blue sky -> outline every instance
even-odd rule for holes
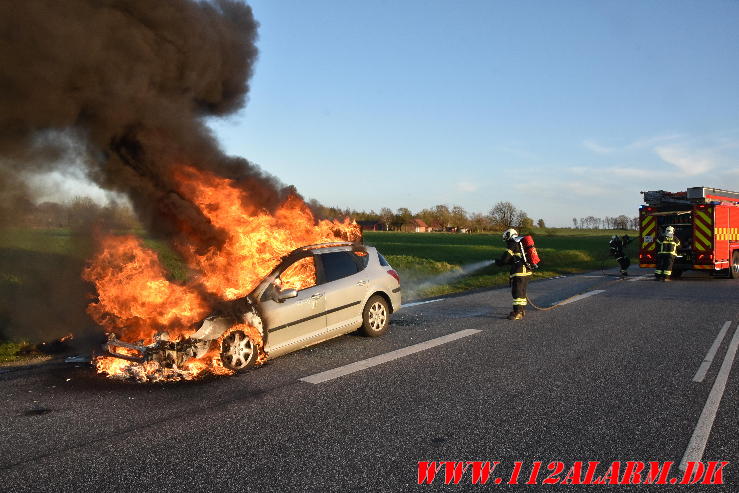
[[[259,55],[248,106],[240,114],[210,123],[226,152],[248,158],[304,194],[327,205],[365,209],[408,207],[414,211],[441,203],[461,205],[471,212],[487,212],[497,201],[508,200],[551,225],[569,225],[573,216],[635,214],[641,201],[640,190],[714,186],[739,191],[739,1],[467,1],[251,0],[250,4],[260,24]]]

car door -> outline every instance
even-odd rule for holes
[[[262,299],[261,306],[263,316],[266,320],[269,333],[267,352],[276,352],[299,343],[314,334],[324,331],[326,326],[325,309],[325,296],[324,285],[316,285],[315,264],[314,256],[310,255],[297,260],[285,268],[278,276],[274,286],[268,289]],[[279,300],[279,290],[297,289],[297,297]],[[313,278],[306,281],[305,276],[312,268]],[[301,279],[296,282],[294,274],[300,274]]]
[[[360,256],[350,251],[334,251],[317,255],[321,265],[324,282],[324,289],[326,301],[326,325],[328,330],[340,330],[357,325],[361,320],[362,303],[366,295],[369,281],[365,268],[366,264]]]

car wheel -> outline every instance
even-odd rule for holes
[[[236,371],[242,371],[254,366],[257,359],[258,348],[250,338],[242,330],[237,330],[230,333],[223,338],[221,345],[220,359],[225,368]]]
[[[388,305],[385,299],[378,295],[374,295],[369,299],[364,308],[363,313],[363,324],[360,330],[362,334],[371,337],[376,337],[383,334],[387,331],[389,324],[389,310]]]
[[[730,270],[730,277],[733,279],[738,279],[739,277],[739,251],[734,251],[732,257],[732,264]]]

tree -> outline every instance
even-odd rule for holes
[[[494,227],[501,230],[510,228],[514,226],[518,217],[518,210],[511,202],[503,201],[497,203],[490,211],[489,216]]]
[[[520,230],[529,230],[533,228],[534,223],[532,219],[523,211],[519,211],[517,215],[516,222],[516,227]]]
[[[384,207],[380,209],[379,216],[381,221],[385,226],[388,231],[392,224],[394,219],[394,215],[391,209],[387,208],[388,207]]]
[[[572,218],[573,224],[573,228],[577,228],[578,226],[578,222],[577,218],[572,217],[574,218]]]
[[[409,223],[413,218],[413,215],[410,209],[406,208],[398,208],[396,214],[396,215],[402,223],[403,224]]]
[[[630,221],[628,217],[624,215],[620,215],[614,219],[614,225],[615,229],[628,229]]]
[[[481,213],[471,213],[469,220],[469,225],[471,229],[475,232],[487,231],[492,229],[492,225],[490,221],[489,217]]]
[[[544,220],[540,218],[537,222],[537,227],[542,229],[546,227],[545,224]]]
[[[469,223],[468,215],[464,208],[460,206],[454,205],[451,211],[450,218],[450,222],[451,226],[459,229],[468,227]]]
[[[433,218],[434,226],[439,225],[443,230],[449,225],[451,217],[451,213],[447,205],[437,205],[432,208],[431,214]]]

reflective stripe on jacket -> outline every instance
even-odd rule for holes
[[[496,260],[496,265],[500,266],[507,265],[511,265],[509,278],[529,276],[532,274],[531,270],[526,267],[521,251],[521,244],[513,240],[509,240],[507,243],[507,248],[500,258]]]
[[[658,249],[657,254],[666,254],[674,256],[677,256],[677,250],[680,245],[680,241],[675,237],[670,238],[662,236],[657,239],[656,242]]]

